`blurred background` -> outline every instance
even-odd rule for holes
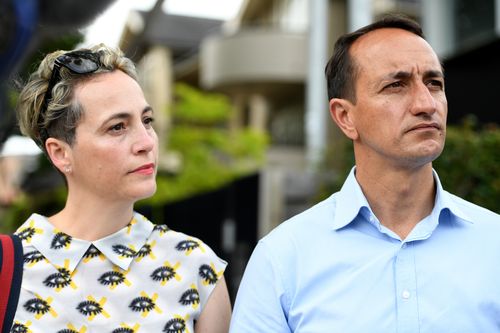
[[[500,0],[228,0],[56,0],[0,0],[0,232],[12,232],[34,211],[48,216],[62,208],[65,192],[64,182],[33,142],[21,136],[16,125],[14,110],[19,88],[47,52],[103,42],[121,48],[138,66],[141,84],[156,116],[155,126],[160,138],[161,154],[156,195],[137,204],[136,209],[156,222],[201,238],[229,263],[226,277],[233,300],[246,263],[256,241],[284,220],[302,211],[339,189],[353,162],[351,145],[329,119],[324,69],[337,36],[371,22],[386,13],[403,13],[421,23],[427,38],[444,62],[449,109],[446,150],[434,164],[446,190],[500,213],[500,116],[498,99],[500,70]]]

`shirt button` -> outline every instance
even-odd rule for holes
[[[401,248],[405,249],[407,247],[407,243],[403,243],[401,247]]]
[[[411,295],[409,291],[408,290],[404,290],[402,293],[402,298],[405,299],[409,299]]]

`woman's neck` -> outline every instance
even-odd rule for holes
[[[90,241],[97,240],[112,234],[126,226],[131,220],[133,216],[133,203],[112,203],[101,200],[92,200],[87,198],[84,200],[77,200],[69,194],[65,207],[59,212],[48,219],[57,229],[73,237]]]

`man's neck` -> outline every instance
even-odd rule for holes
[[[379,219],[380,223],[395,232],[401,239],[405,239],[418,222],[430,214],[434,206],[435,192],[435,184],[432,172],[432,167],[430,163],[422,167],[410,170],[406,169],[393,169],[387,168],[380,170],[370,167],[357,166],[356,171],[356,178],[375,215]]]

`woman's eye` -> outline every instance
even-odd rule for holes
[[[146,119],[145,117],[143,121],[144,123],[144,124],[148,125],[152,125],[153,121],[154,123],[154,118],[152,117],[146,117]]]

